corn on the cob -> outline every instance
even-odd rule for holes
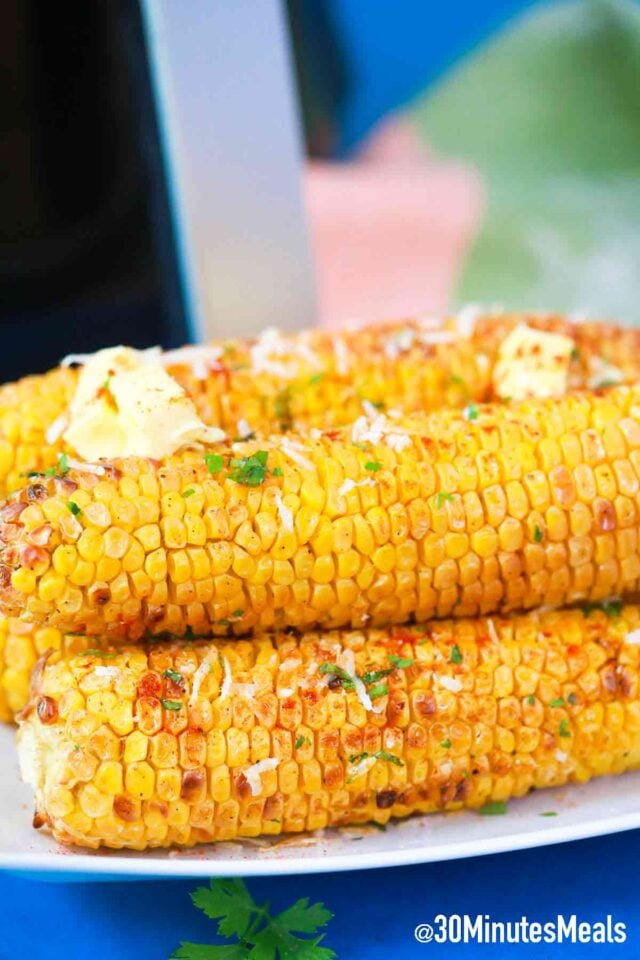
[[[337,334],[318,330],[287,337],[268,332],[258,341],[234,340],[207,347],[199,354],[192,348],[167,355],[168,369],[192,397],[200,416],[208,425],[219,425],[232,436],[239,432],[238,421],[245,421],[251,429],[263,434],[278,429],[337,426],[360,415],[363,401],[412,413],[492,399],[492,373],[501,342],[522,321],[537,330],[563,333],[576,342],[569,383],[576,388],[593,385],[593,364],[604,356],[617,379],[628,383],[640,378],[640,332],[598,323],[575,325],[559,316],[516,315],[474,317],[472,326],[450,317],[439,330],[431,322],[414,320]],[[61,368],[0,387],[0,496],[21,485],[25,474],[55,467],[60,452],[74,453],[62,441],[64,417],[79,380],[77,369]],[[457,332],[467,326],[468,337]]]
[[[38,660],[49,652],[62,651],[67,653],[80,652],[96,645],[96,641],[82,636],[63,636],[56,628],[39,626],[14,618],[0,617],[0,721],[7,722],[12,721],[17,713],[24,708],[29,699],[30,681],[32,672]]]
[[[640,578],[638,494],[640,466],[640,387],[618,387],[602,395],[580,394],[554,400],[473,409],[474,419],[451,411],[409,421],[362,418],[351,428],[298,439],[280,438],[242,444],[232,453],[183,451],[162,464],[133,457],[107,466],[103,477],[72,470],[60,478],[47,478],[13,495],[0,512],[0,601],[5,612],[68,631],[138,639],[146,634],[238,634],[254,628],[373,626],[454,615],[473,615],[602,598],[637,589]]]
[[[558,786],[640,766],[639,607],[627,606],[611,618],[602,612],[559,611],[507,619],[436,622],[427,627],[311,634],[297,640],[284,634],[251,641],[121,648],[102,658],[85,654],[67,658],[54,654],[35,681],[35,695],[22,720],[18,741],[23,773],[36,791],[35,826],[47,825],[62,843],[141,849],[292,832],[406,816],[411,813],[472,808],[526,794],[532,788]]]

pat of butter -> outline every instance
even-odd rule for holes
[[[84,459],[90,461],[130,456],[139,456],[161,459],[172,454],[181,446],[195,442],[214,443],[224,439],[225,435],[220,429],[206,426],[198,415],[193,402],[179,384],[148,354],[122,346],[100,351],[88,359],[80,373],[77,389],[70,405],[70,422],[64,434],[64,441]]]
[[[561,334],[539,331],[520,323],[505,339],[501,345],[493,374],[493,388],[498,397],[519,400],[534,397],[550,397],[562,395],[567,389],[572,352],[575,345],[572,339]]]

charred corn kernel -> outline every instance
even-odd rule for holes
[[[81,555],[98,552],[81,515],[72,518],[81,531],[71,544],[66,528],[54,519],[44,535],[21,524],[22,506],[29,503],[29,490],[18,491],[1,509],[13,519],[0,527],[1,599],[4,611],[67,631],[133,639],[149,634],[224,633],[268,629],[380,625],[415,618],[473,615],[598,599],[636,590],[640,583],[640,560],[637,549],[640,515],[634,499],[621,491],[632,490],[633,457],[640,449],[640,386],[622,387],[599,393],[481,407],[475,420],[451,410],[412,419],[364,418],[353,426],[317,434],[248,442],[241,448],[246,462],[261,450],[266,459],[255,484],[246,486],[227,465],[212,477],[201,451],[183,450],[161,464],[135,457],[119,462],[113,480],[70,470],[67,479],[41,478],[38,506],[58,505],[68,517],[66,484],[70,481],[85,500],[99,493],[113,520],[101,534],[104,554],[95,562]],[[150,475],[158,492],[159,523],[123,529],[113,515],[125,516],[122,492],[143,487]],[[612,408],[627,427],[614,433],[616,459],[609,461],[594,424],[609,421]],[[191,498],[186,515],[182,493],[187,482],[207,491],[207,497]],[[190,545],[193,521],[202,523],[207,541]],[[400,481],[398,461],[418,479],[415,489]],[[353,494],[374,485],[376,504],[369,506]],[[293,462],[289,474],[301,495],[286,487],[282,463]],[[314,484],[332,496],[315,510]],[[563,444],[573,449],[572,468],[562,461]],[[220,448],[223,461],[239,453]],[[386,465],[377,472],[366,468],[371,462]],[[400,499],[408,488],[411,502]],[[115,496],[105,495],[110,482]]]
[[[54,652],[36,678],[35,698],[22,715],[19,742],[23,771],[36,793],[36,820],[63,843],[119,848],[182,845],[372,821],[384,823],[391,817],[464,808],[525,795],[530,789],[559,786],[640,766],[639,606],[627,605],[618,610],[562,610],[491,619],[437,621],[427,626],[344,632],[308,632],[295,641],[285,633],[225,643],[226,668],[212,643],[119,648],[107,661],[117,676],[96,676],[127,690],[131,712],[142,719],[149,703],[161,700],[165,717],[183,717],[178,734],[160,726],[150,735],[139,728],[122,735],[107,718],[100,722],[90,711],[92,698],[110,693],[83,694],[84,680],[107,662],[90,653]],[[82,703],[66,715],[58,705],[74,690]],[[372,703],[344,678],[361,676]],[[385,694],[374,697],[375,673],[384,670]],[[210,723],[207,733],[201,728],[205,703]],[[233,685],[222,693],[227,668]],[[41,760],[35,769],[29,765],[34,754]]]

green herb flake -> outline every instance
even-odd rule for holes
[[[397,766],[404,766],[403,761],[396,755],[384,750],[379,750],[372,754],[364,752],[362,753],[348,756],[350,764],[357,764],[368,758],[383,760]]]
[[[353,690],[355,686],[353,678],[343,669],[336,664],[325,662],[320,665],[319,672],[322,675],[331,675],[339,678],[345,690]]]
[[[577,703],[577,695],[573,692],[569,694],[567,699],[569,704],[574,705],[578,704]]]
[[[108,659],[118,657],[118,651],[107,651],[96,648],[94,649],[89,649],[81,653],[75,655],[79,657],[92,656]],[[77,636],[78,634],[72,634]]]
[[[244,486],[253,487],[261,485],[266,479],[268,475],[267,461],[268,455],[267,451],[261,450],[250,456],[231,460],[229,478],[234,482]]]
[[[452,745],[452,744],[451,740],[447,738],[440,743],[440,746],[445,749],[450,749]]]
[[[549,702],[549,706],[553,708],[561,707],[565,706],[565,702],[564,698],[560,697],[554,699]]]
[[[464,418],[470,421],[474,421],[478,418],[479,412],[477,405],[474,403],[470,403],[464,408],[463,413]]]
[[[211,475],[217,475],[224,467],[224,459],[220,454],[207,453],[204,457],[205,463],[208,470]]]
[[[298,750],[303,746],[308,743],[308,739],[304,736],[301,735],[296,738],[295,744],[295,749]]]
[[[535,543],[541,543],[544,535],[542,530],[537,524],[534,528],[533,538]]]
[[[325,376],[325,372],[320,372],[310,377],[309,381],[309,385],[317,385],[323,380]]]
[[[61,453],[58,458],[58,467],[57,467],[59,474],[64,475],[70,470],[69,463],[69,459],[67,453]]]
[[[559,729],[559,735],[562,737],[567,738],[571,736],[568,720],[564,717],[561,721]]]
[[[527,698],[527,702],[529,706],[534,706],[536,702],[536,699],[534,695],[529,695]]]
[[[378,462],[373,461],[369,461],[365,463],[365,470],[372,472],[377,472],[382,469],[382,464]]]
[[[462,662],[463,658],[462,654],[458,645],[454,644],[451,650],[450,658],[450,662],[454,664],[459,664]]]
[[[272,471],[272,476],[275,477],[282,477],[283,475],[283,469],[280,467],[275,467]]]
[[[182,492],[182,497],[186,499],[194,495],[197,492],[192,488],[190,488]]]
[[[411,658],[403,658],[397,655],[392,654],[388,656],[389,663],[390,661],[396,669],[405,669],[410,667],[414,664],[414,660]]]
[[[171,669],[165,669],[162,675],[164,678],[172,680],[175,684],[182,685],[184,681],[183,675],[179,672],[175,671]]]
[[[244,612],[242,609],[238,609],[233,612],[232,616],[235,618],[240,618],[244,616]]]
[[[441,491],[436,494],[435,503],[436,509],[441,509],[445,501],[452,501],[454,498],[453,494]]]
[[[80,515],[82,511],[79,505],[73,501],[68,501],[66,504],[67,508],[72,514],[72,515],[76,517]]]
[[[540,816],[545,817],[554,817],[558,815],[557,812],[553,811],[546,811],[540,813]]]
[[[487,816],[503,815],[507,813],[507,803],[504,801],[493,801],[495,802],[490,802],[479,808],[477,811],[480,815]]]
[[[180,710],[183,706],[181,702],[167,699],[161,699],[160,701],[162,705],[166,710],[176,712]]]
[[[363,674],[361,678],[363,682],[366,686],[377,682],[392,673],[394,668],[390,668],[388,669],[381,669],[373,671],[368,671]]]
[[[388,685],[385,683],[378,684],[368,691],[369,696],[371,700],[387,695],[389,691]]]

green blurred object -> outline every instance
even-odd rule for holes
[[[579,0],[569,3],[536,5],[460,65],[414,106],[411,115],[420,132],[438,152],[468,160],[482,172],[488,191],[488,204],[481,230],[463,265],[457,291],[458,301],[498,302],[507,307],[554,309],[614,317],[627,322],[639,321],[640,267],[640,6],[630,0]]]

